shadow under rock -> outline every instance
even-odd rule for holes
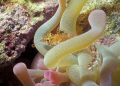
[[[25,63],[28,68],[30,68],[31,63],[34,57],[37,53],[38,52],[37,49],[32,47],[31,45],[33,44],[33,40],[29,43],[28,44],[26,48],[26,51],[22,53],[20,57],[15,60],[11,65],[4,67],[0,68],[0,86],[23,86],[21,83],[14,74],[13,71],[13,69],[14,65],[20,62],[21,62]]]

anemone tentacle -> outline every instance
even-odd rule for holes
[[[71,1],[67,7],[67,8],[63,14],[60,22],[60,30],[65,32],[66,33],[72,34],[76,34],[76,21],[79,15],[79,13],[82,9],[84,5],[85,5],[88,0],[71,0]]]
[[[21,81],[24,86],[35,86],[35,83],[30,76],[27,69],[26,65],[23,63],[19,63],[15,65],[13,69],[14,74],[15,74],[20,81]]]
[[[97,10],[93,11],[91,14],[90,12],[89,18],[90,19],[88,19],[91,26],[91,30],[89,30],[89,31],[78,36],[76,36],[72,38],[61,43],[60,43],[47,52],[44,58],[44,62],[46,66],[47,67],[52,69],[53,68],[57,67],[60,60],[66,56],[70,54],[80,50],[88,46],[98,39],[103,33],[105,29],[106,21],[106,15],[104,11],[100,10]]]
[[[112,86],[112,75],[115,70],[119,65],[119,61],[116,55],[114,55],[114,54],[107,46],[103,45],[96,45],[96,46],[101,52],[103,56],[103,61],[100,72],[100,86],[107,86],[105,85],[110,86]]]
[[[79,67],[80,69],[79,65],[73,65],[69,66],[66,70],[66,72],[72,83],[73,83],[77,86],[81,86],[80,77],[80,72]]]
[[[54,29],[59,23],[62,15],[66,7],[66,0],[59,0],[59,6],[56,12],[53,17],[41,26],[39,27],[35,34],[34,39],[34,43],[39,52],[44,56],[47,52],[48,50],[52,48],[52,46],[48,45],[45,43],[40,41],[40,39],[44,37]]]
[[[82,51],[82,52],[78,54],[78,62],[80,67],[79,71],[80,69],[80,79],[82,86],[98,86],[95,82],[95,72],[93,71],[89,71],[88,69],[88,65],[89,63],[92,59],[92,55],[86,50]]]

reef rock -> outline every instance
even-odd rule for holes
[[[35,1],[34,3],[31,1],[26,2],[22,3],[18,2],[0,2],[0,67],[3,66],[10,64],[17,58],[21,55],[22,52],[24,52],[27,45],[33,37],[35,32],[39,26],[45,22],[53,16],[58,6],[58,1],[56,0],[54,0],[54,2],[50,0],[41,0],[39,1]]]

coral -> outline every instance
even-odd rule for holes
[[[2,4],[0,0],[0,67],[3,67],[9,65],[13,62],[14,62],[16,58],[20,57],[21,53],[24,52],[27,45],[32,39],[34,35],[34,34],[38,27],[49,19],[55,12],[58,6],[58,2],[56,1],[52,3],[50,1],[37,1],[37,3],[27,2],[25,4],[21,3],[20,5],[19,1],[27,1],[25,0],[4,0],[4,1]],[[38,7],[37,8],[37,9],[34,8]],[[9,1],[11,2],[8,2]]]
[[[26,12],[26,10],[23,6],[18,3],[11,3],[7,2],[2,6],[0,6],[1,10],[0,8],[0,19],[3,19],[1,20],[0,21],[0,43],[3,47],[2,52],[1,50],[0,54],[3,54],[0,57],[1,58],[0,61],[0,66],[7,65],[4,63],[9,63],[14,61],[15,59],[19,57],[21,53],[25,51],[25,48],[27,44],[30,40],[28,39],[30,39],[28,35],[31,33],[31,30],[25,29],[27,28],[31,28],[29,24],[30,22],[30,16],[28,12]]]
[[[98,39],[95,43],[97,45],[105,45],[109,47],[113,44],[118,41],[117,37],[113,36],[108,36],[110,35],[106,36],[105,36]]]

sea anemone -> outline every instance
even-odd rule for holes
[[[119,58],[120,45],[119,47],[120,42],[119,41],[115,43],[108,44],[109,42],[108,43],[103,45],[97,45],[96,43],[93,49],[97,49],[94,53],[89,51],[88,49],[92,43],[93,43],[98,39],[100,38],[103,33],[105,29],[106,21],[106,15],[104,11],[100,10],[95,10],[89,14],[88,20],[90,24],[91,28],[90,30],[82,34],[78,35],[76,31],[76,18],[77,18],[79,14],[78,10],[74,12],[74,10],[72,13],[72,9],[76,10],[77,9],[81,10],[84,5],[87,1],[87,0],[81,1],[83,0],[71,0],[71,1],[66,8],[65,3],[66,5],[65,1],[61,0],[59,0],[59,7],[55,15],[38,29],[35,34],[34,41],[35,39],[35,45],[38,50],[42,55],[38,54],[36,58],[40,58],[40,60],[38,60],[36,69],[27,69],[24,63],[19,63],[15,65],[13,70],[15,74],[25,86],[34,86],[36,83],[36,86],[59,86],[64,83],[65,85],[66,86],[76,85],[77,86],[99,86],[97,85],[104,86],[114,86],[119,85],[119,76],[117,78],[117,74],[119,75],[119,70],[120,72],[119,65]],[[67,40],[63,41],[60,43],[54,46],[49,45],[46,43],[39,41],[43,38],[53,30],[59,23],[60,21],[60,26],[59,30],[62,31],[67,34],[76,34],[72,37]],[[93,70],[89,70],[89,66],[90,62],[93,62],[92,58],[95,56],[91,54],[98,54],[97,52],[98,50],[100,54],[101,52],[101,60],[100,64],[96,66]],[[35,82],[30,78],[40,78],[42,82]],[[21,80],[26,76],[25,81],[23,80],[25,79]],[[42,59],[40,57],[43,55]],[[79,7],[80,4],[80,9]],[[25,74],[20,74],[23,73]]]

